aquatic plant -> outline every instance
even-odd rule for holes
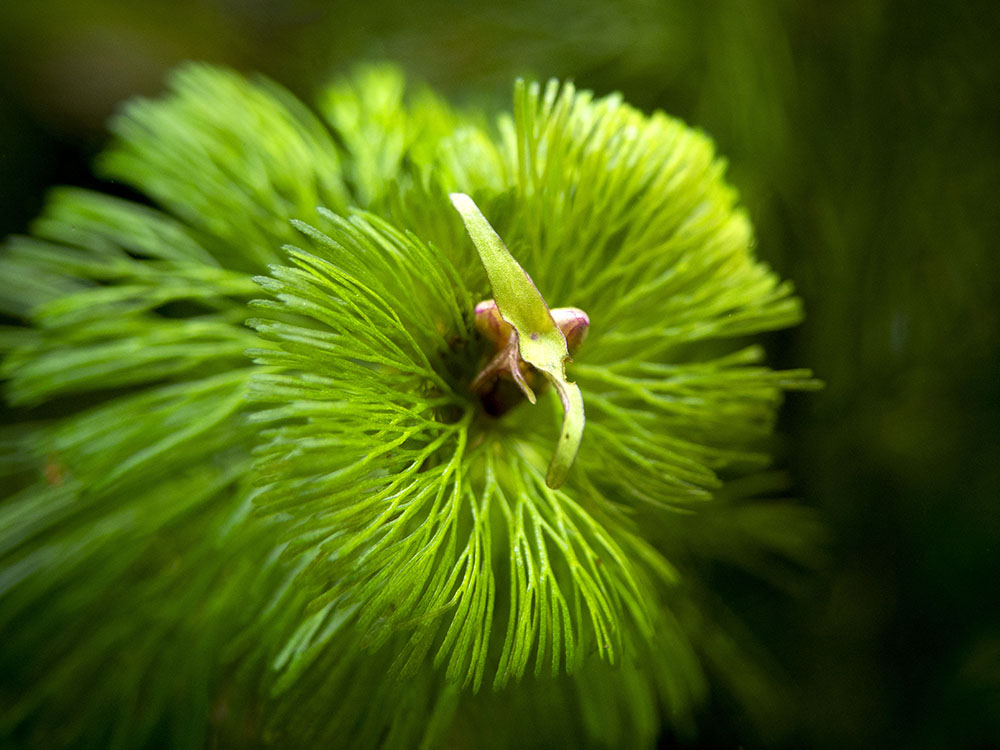
[[[815,386],[807,370],[773,371],[749,336],[795,324],[803,313],[791,287],[754,257],[752,229],[708,137],[661,113],[642,114],[614,95],[600,98],[565,83],[516,83],[511,113],[462,112],[385,65],[364,67],[322,92],[314,112],[273,82],[204,65],[187,65],[173,74],[166,97],[130,102],[113,122],[114,140],[96,163],[98,174],[136,189],[149,203],[71,188],[58,188],[28,236],[9,238],[0,260],[0,310],[24,323],[2,329],[6,397],[18,418],[5,432],[0,464],[6,494],[0,506],[0,735],[15,744],[86,747],[203,746],[367,747],[652,746],[663,729],[690,733],[711,681],[752,705],[766,699],[765,676],[743,649],[741,628],[703,579],[706,561],[725,558],[754,569],[764,559],[807,562],[817,529],[803,508],[771,498],[767,447],[783,391]]]

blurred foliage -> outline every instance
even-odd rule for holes
[[[792,604],[721,569],[716,577],[732,606],[771,635],[769,645],[797,689],[785,709],[788,746],[967,746],[1000,742],[1000,624],[997,489],[1000,484],[1000,313],[995,245],[1000,225],[1000,58],[995,51],[1000,15],[992,2],[852,0],[831,3],[622,0],[618,2],[492,4],[446,2],[286,3],[246,0],[147,2],[45,0],[0,5],[0,97],[0,231],[23,231],[51,182],[89,183],[87,161],[100,141],[101,124],[121,98],[160,90],[165,69],[192,56],[264,72],[305,93],[355,58],[388,57],[460,99],[505,92],[515,73],[564,76],[600,93],[617,90],[642,109],[662,108],[713,134],[756,223],[761,256],[796,281],[807,304],[806,324],[769,342],[778,366],[807,361],[829,385],[824,394],[794,397],[785,411],[786,451],[800,493],[825,513],[834,539],[828,576],[813,586],[790,582],[798,597]],[[731,743],[743,729],[720,705],[706,742]]]

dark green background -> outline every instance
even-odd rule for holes
[[[756,2],[623,0],[605,3],[354,2],[41,0],[0,6],[0,234],[24,231],[52,183],[94,184],[87,165],[104,139],[103,124],[117,102],[133,94],[159,92],[164,71],[185,58],[205,59],[267,73],[307,97],[320,83],[358,59],[393,59],[415,76],[467,103],[505,103],[514,75],[569,77],[600,94],[618,90],[641,109],[661,108],[713,134],[757,226],[760,255],[797,284],[808,308],[806,324],[766,341],[777,366],[810,366],[829,384],[823,393],[792,396],[783,413],[782,463],[791,469],[797,494],[823,514],[831,535],[825,563],[815,576],[780,589],[720,575],[717,585],[776,656],[790,689],[781,716],[761,734],[723,701],[711,707],[703,723],[705,746],[998,747],[1000,742],[1000,303],[997,252],[1000,224],[1000,15],[995,2]]]

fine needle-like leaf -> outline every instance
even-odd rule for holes
[[[451,193],[451,201],[460,214],[485,268],[500,315],[514,330],[520,355],[523,360],[545,374],[558,391],[565,413],[555,452],[548,469],[546,483],[554,490],[562,485],[575,458],[581,441],[585,422],[583,399],[579,387],[565,378],[565,361],[569,356],[566,339],[554,320],[547,304],[529,276],[518,263],[472,199],[464,193]],[[519,379],[518,383],[531,403],[535,403],[535,395],[528,384]]]

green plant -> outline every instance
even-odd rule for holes
[[[274,83],[191,64],[177,71],[163,100],[132,102],[114,122],[116,139],[98,162],[98,171],[147,195],[153,206],[74,189],[57,190],[29,237],[11,238],[0,261],[0,305],[27,324],[2,331],[7,398],[26,415],[6,436],[0,466],[11,491],[0,507],[0,669],[5,697],[0,726],[11,742],[104,747],[239,745],[395,747],[649,746],[666,719],[675,732],[690,732],[711,673],[752,705],[763,678],[737,645],[739,629],[700,578],[706,560],[729,557],[751,566],[769,558],[808,562],[817,529],[806,511],[766,497],[766,443],[783,390],[814,387],[808,371],[772,372],[745,336],[794,324],[802,313],[790,287],[753,257],[751,229],[708,139],[660,113],[645,116],[614,96],[598,99],[567,84],[516,85],[513,111],[495,121],[455,110],[427,91],[408,92],[395,68],[364,67],[320,96],[318,117]],[[565,370],[586,404],[586,426],[575,462],[569,465],[558,394],[539,391],[536,406],[519,405],[513,371],[534,382],[536,357],[521,350],[496,409],[471,386],[497,351],[476,329],[476,303],[495,296],[499,313],[519,330],[472,221],[473,244],[448,193],[468,193],[545,299],[524,309],[562,337],[546,306],[579,308],[590,318],[589,336]],[[577,434],[583,421],[559,358],[549,369]]]

